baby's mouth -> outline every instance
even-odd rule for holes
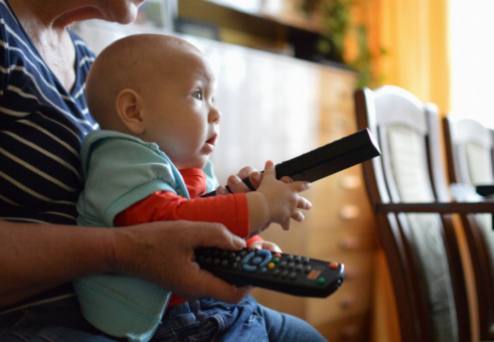
[[[214,146],[217,139],[217,134],[215,134],[209,138],[206,142],[206,143]]]

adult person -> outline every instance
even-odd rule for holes
[[[194,249],[200,246],[215,246],[228,249],[239,249],[246,244],[219,224],[184,222],[161,222],[120,229],[91,229],[74,227],[76,215],[75,203],[82,188],[78,152],[82,138],[95,127],[83,96],[86,75],[94,57],[81,40],[68,30],[69,25],[77,21],[96,18],[125,24],[135,20],[140,0],[0,0],[0,272],[0,340],[48,338],[64,341],[104,341],[111,340],[92,330],[80,317],[70,286],[64,285],[81,276],[98,272],[121,272],[148,279],[186,297],[212,296],[230,302],[239,302],[245,292],[199,269],[192,259]],[[243,186],[236,176],[229,179],[229,187],[241,192]]]

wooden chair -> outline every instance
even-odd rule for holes
[[[450,204],[439,151],[439,121],[436,108],[421,101],[403,89],[391,86],[386,86],[373,91],[366,89],[357,90],[355,94],[356,114],[359,128],[369,127],[376,136],[382,152],[381,157],[365,163],[363,167],[367,191],[378,221],[378,234],[386,256],[395,292],[402,341],[471,341],[470,322],[465,280],[456,236],[447,213],[473,211],[487,211],[493,209],[479,203]]]
[[[478,121],[448,117],[443,120],[445,129],[446,146],[450,180],[454,183],[462,183],[470,185],[489,184],[494,184],[493,162],[494,140],[491,130],[483,126]],[[474,271],[477,297],[480,328],[480,336],[482,340],[494,340],[494,233],[492,223],[492,216],[487,214],[473,214],[471,215],[462,215],[464,226],[468,228],[465,232]]]

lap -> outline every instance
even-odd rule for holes
[[[178,305],[167,312],[152,341],[156,342],[181,341],[253,341],[257,342],[266,341],[326,341],[323,337],[308,323],[296,317],[273,310],[258,304],[253,297],[247,296],[238,304],[229,304],[207,298]],[[119,340],[100,333],[82,318],[76,298],[24,310],[19,312],[0,317],[0,341],[59,342],[65,341],[78,342],[114,342]]]
[[[323,337],[308,323],[296,317],[270,309],[259,304],[251,296],[247,296],[239,304],[229,304],[210,299],[203,299],[186,303],[172,309],[164,316],[163,324],[158,330],[154,342],[175,341],[273,341],[326,341]]]

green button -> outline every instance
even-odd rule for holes
[[[320,276],[317,280],[317,284],[322,286],[323,285],[326,283],[326,278],[324,276]]]
[[[277,258],[272,258],[271,262],[275,263],[276,265],[279,264],[280,260]]]

